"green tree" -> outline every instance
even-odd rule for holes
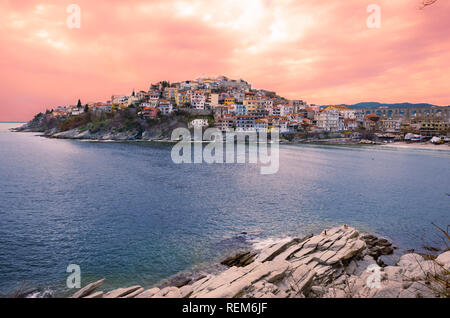
[[[89,107],[87,103],[84,107],[84,111],[85,113],[89,112]]]
[[[77,108],[82,108],[82,104],[80,99],[79,99],[77,104]]]

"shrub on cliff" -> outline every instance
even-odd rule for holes
[[[59,127],[58,127],[60,131],[65,131],[80,127],[89,123],[91,119],[89,113],[85,113],[80,115],[71,117],[60,122]]]
[[[93,121],[90,125],[89,132],[92,133],[96,133],[98,132],[107,130],[110,126],[110,121],[108,120],[101,120],[99,121]]]

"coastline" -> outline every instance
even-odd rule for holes
[[[383,144],[383,146],[393,148],[411,149],[432,150],[437,150],[450,151],[450,144],[446,144],[436,145],[429,142],[414,143],[400,142],[395,142],[393,143]]]
[[[450,277],[450,250],[436,256],[412,253],[398,255],[396,247],[389,241],[371,234],[361,234],[354,228],[344,225],[339,227],[323,230],[320,234],[276,242],[255,250],[243,251],[225,259],[220,263],[227,267],[219,273],[190,276],[176,275],[153,288],[145,289],[139,285],[111,290],[106,292],[98,290],[105,278],[85,286],[72,295],[71,298],[351,298],[433,298],[440,297],[449,290],[440,290],[441,286],[433,278],[439,277],[447,281]]]
[[[87,131],[80,131],[77,129],[61,132],[50,131],[44,132],[31,129],[22,129],[19,127],[10,129],[13,132],[29,132],[40,133],[40,136],[48,138],[57,139],[79,140],[83,141],[102,142],[153,142],[174,143],[179,142],[170,139],[169,137],[158,137],[146,135],[145,134],[140,138],[136,138],[137,134],[134,132],[112,133],[96,133],[92,134]],[[438,145],[428,142],[410,143],[399,141],[388,143],[375,142],[363,140],[359,141],[353,141],[338,139],[325,139],[305,141],[306,140],[295,140],[291,141],[282,139],[279,144],[286,145],[304,145],[327,146],[339,146],[343,147],[366,146],[380,146],[388,148],[427,150],[431,150],[450,151],[450,143]],[[205,143],[209,143],[211,141],[202,141]]]
[[[131,140],[131,142],[137,142],[141,141],[146,142],[143,140]],[[85,141],[94,141],[96,140],[89,139],[85,139]],[[106,140],[100,140],[100,142],[109,142]],[[158,289],[159,287],[161,291],[163,289],[165,288],[161,288],[160,287],[158,284]],[[125,285],[124,283],[123,285],[123,281],[122,283],[117,286]],[[309,144],[312,145],[314,146],[314,144]],[[341,146],[339,145],[334,145],[337,146]],[[120,142],[122,141],[118,141],[116,142]],[[345,146],[347,145],[342,145]],[[440,147],[442,146],[437,146]],[[108,276],[107,279],[108,281]],[[125,142],[127,142],[126,140]],[[288,142],[287,144],[289,144]],[[414,145],[413,143],[412,145]]]

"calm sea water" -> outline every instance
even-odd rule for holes
[[[31,133],[10,133],[7,128],[18,125],[0,123],[0,294],[8,294],[22,285],[48,288],[58,295],[65,295],[70,292],[65,286],[67,265],[75,263],[81,266],[83,284],[106,277],[105,289],[139,284],[148,287],[178,272],[216,261],[231,250],[266,239],[310,234],[326,227],[347,223],[364,231],[375,232],[390,238],[401,248],[419,248],[423,243],[442,246],[431,221],[444,226],[450,223],[450,151],[389,149],[378,147],[328,147],[285,145],[280,149],[280,171],[274,175],[261,175],[259,167],[251,164],[197,165],[174,165],[170,157],[171,145],[144,143],[104,143],[46,139]]]

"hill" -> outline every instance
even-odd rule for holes
[[[386,106],[390,108],[424,108],[439,107],[441,106],[425,103],[415,103],[417,104],[411,103],[394,103],[390,104],[388,103],[370,102],[362,102],[355,104],[351,105],[345,104],[345,106],[356,109],[363,108],[378,108],[381,106]]]

